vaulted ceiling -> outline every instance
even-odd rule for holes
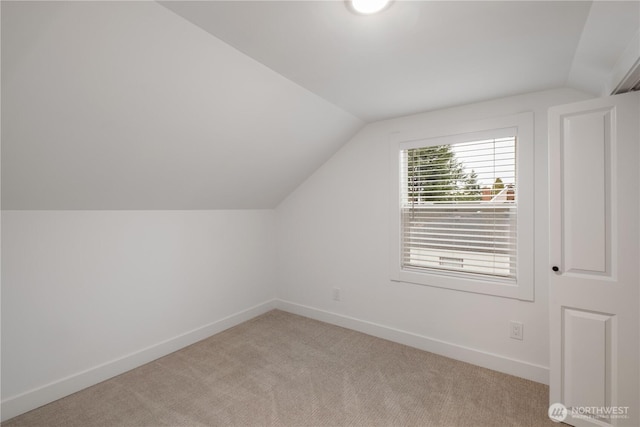
[[[567,86],[601,96],[612,68],[633,37],[638,37],[640,10],[639,2],[449,2],[396,0],[389,9],[376,16],[358,16],[348,11],[343,1],[300,1],[55,2],[2,2],[2,209],[233,209],[274,207],[367,122],[515,94]]]

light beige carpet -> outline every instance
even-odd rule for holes
[[[276,310],[119,376],[5,422],[5,426],[280,426],[558,426],[547,418],[548,387],[540,384],[457,361],[345,329]]]

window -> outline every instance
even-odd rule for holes
[[[452,144],[432,145],[401,150],[401,193],[402,267],[428,270],[432,269],[452,271],[515,280],[516,265],[517,186],[515,169],[516,129],[507,131],[507,136]]]
[[[394,235],[396,236],[392,275],[395,280],[531,300],[533,285],[533,193],[533,160],[532,115],[525,114],[462,126],[466,129],[478,127],[472,131],[445,136],[408,139],[399,138],[394,144],[394,176],[398,182],[394,194]],[[494,123],[496,128],[486,128]]]

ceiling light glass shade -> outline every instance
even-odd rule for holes
[[[391,0],[348,0],[348,3],[350,3],[352,9],[356,12],[363,14],[371,14],[376,13],[384,9],[389,4]]]

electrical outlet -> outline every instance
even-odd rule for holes
[[[522,322],[514,321],[510,321],[509,324],[509,333],[510,338],[519,340],[523,340],[523,326]]]
[[[341,296],[341,292],[340,288],[334,287],[332,291],[332,297],[334,301],[340,301]]]

